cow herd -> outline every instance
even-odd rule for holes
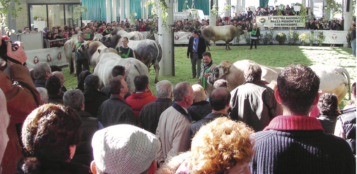
[[[128,33],[121,28],[116,28],[112,33],[103,37],[102,35],[95,35],[94,40],[84,42],[78,50],[86,56],[94,70],[94,74],[99,77],[102,85],[107,85],[111,78],[111,70],[114,66],[119,65],[126,67],[126,72],[127,76],[126,80],[129,85],[129,92],[134,91],[134,87],[133,80],[136,75],[145,75],[149,76],[149,69],[153,64],[156,74],[154,83],[158,82],[159,64],[162,58],[162,48],[156,41],[152,40],[144,39],[143,35],[139,32],[132,32]],[[338,97],[339,102],[341,102],[349,90],[350,84],[350,78],[348,73],[344,68],[336,66],[320,65],[314,65],[310,66],[320,78],[320,91],[327,93],[335,93]],[[209,95],[213,88],[212,86],[215,81],[219,79],[226,79],[228,82],[228,89],[232,90],[245,82],[244,75],[244,69],[252,60],[241,60],[233,63],[226,61],[222,61],[214,70],[210,77],[208,77],[208,84],[205,89],[208,95]],[[207,26],[202,29],[202,34],[208,41],[212,40],[214,42],[221,40],[226,41],[226,50],[230,50],[229,43],[239,34],[236,27],[228,26]],[[262,73],[262,80],[267,81],[273,89],[277,78],[282,68],[278,67],[272,67],[261,65]],[[125,36],[129,39],[128,46],[134,51],[134,58],[122,59],[117,53],[116,48],[122,45],[122,40]],[[72,53],[72,45],[78,42],[76,34],[71,39],[67,41],[64,46],[65,54],[68,62],[72,60],[75,68],[74,53]]]

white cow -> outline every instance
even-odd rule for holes
[[[316,74],[320,79],[320,90],[326,93],[333,93],[337,95],[339,103],[343,100],[350,86],[350,77],[347,71],[342,67],[327,65],[313,65],[309,67],[316,73]],[[245,82],[244,73],[244,69],[249,63],[254,61],[248,60],[240,60],[233,64],[228,61],[222,61],[213,71],[210,77],[208,77],[207,84],[211,86],[216,80],[221,79],[226,79],[228,82],[228,90],[232,90]],[[283,68],[279,67],[272,67],[261,65],[262,73],[262,80],[266,81],[270,83],[277,80],[278,75]],[[212,91],[207,91],[208,93]]]
[[[346,69],[342,67],[330,65],[313,65],[309,67],[316,73],[316,74],[320,79],[320,90],[321,90],[325,93],[333,93],[337,95],[339,103],[343,100],[350,88],[350,78],[349,74]],[[349,100],[351,99],[351,95],[349,92]]]
[[[121,36],[122,37],[126,37],[130,40],[143,40],[144,38],[143,34],[137,31],[129,32],[131,33],[126,32],[123,28],[119,27],[117,28],[111,33],[113,34],[117,33],[116,34]]]
[[[149,78],[149,73],[147,68],[145,64],[138,60],[133,58],[128,58],[124,59],[122,58],[117,54],[110,51],[109,48],[102,49],[99,55],[99,61],[95,69],[93,74],[99,77],[100,80],[102,85],[107,86],[109,83],[109,81],[112,77],[111,73],[114,66],[119,65],[124,66],[126,70],[126,81],[128,84],[129,88],[129,92],[133,92],[135,90],[134,81],[135,76],[140,75],[147,75]]]
[[[76,53],[72,52],[73,45],[77,43],[78,41],[78,34],[74,35],[73,35],[71,39],[67,40],[64,45],[64,51],[67,62],[70,64],[71,61],[73,63],[74,73],[76,76],[76,69],[75,54]]]

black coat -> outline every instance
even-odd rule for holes
[[[205,101],[200,101],[202,102],[197,102],[192,104],[187,110],[188,110],[188,112],[191,116],[194,121],[198,121],[200,120],[212,112],[211,106],[210,106],[209,102]]]
[[[325,133],[330,134],[334,134],[335,127],[337,120],[337,116],[320,115],[317,118],[320,122],[325,131]]]
[[[83,93],[84,93],[85,103],[85,111],[92,115],[92,116],[97,117],[98,110],[100,106],[104,101],[108,99],[105,94],[95,89],[85,89]]]
[[[59,104],[63,104],[63,100],[62,96],[58,95],[56,95],[48,94],[48,103]]]
[[[202,55],[206,50],[206,45],[205,40],[201,37],[199,37],[198,47],[197,52],[200,59],[204,58],[202,56]],[[187,51],[187,55],[188,57],[191,53],[192,55],[193,42],[193,38],[195,37],[191,37],[189,41],[189,43]]]
[[[70,161],[72,162],[85,165],[90,167],[90,164],[93,159],[92,147],[91,144],[92,138],[94,134],[98,129],[98,120],[87,112],[83,111],[79,110],[81,111],[77,111],[80,116],[82,121],[82,125],[81,127],[82,133],[81,137],[82,137],[80,144],[77,146],[75,154],[72,160]]]
[[[221,113],[211,113],[209,114],[202,119],[196,122],[192,123],[191,127],[190,125],[189,134],[190,139],[191,141],[193,137],[198,131],[201,127],[201,126],[206,124],[212,121],[217,118],[222,117],[228,117],[228,115],[225,115]]]
[[[316,24],[313,22],[311,25],[310,21],[307,26],[307,29],[312,29],[313,30],[317,29]]]
[[[113,95],[111,95],[109,99],[103,102],[98,111],[97,117],[103,126],[103,127],[107,127],[112,125],[121,124],[129,124],[136,125],[136,122],[133,110],[132,110],[130,105],[120,98],[117,97]]]
[[[172,100],[167,98],[158,98],[153,102],[146,104],[141,111],[138,117],[138,127],[140,127],[154,134],[156,134],[156,128],[157,130],[159,120],[162,112],[164,111],[172,105]]]
[[[17,163],[17,169],[18,171],[14,173],[17,174],[90,174],[92,173],[89,168],[90,167],[70,162],[58,161],[49,159],[41,160],[34,157],[27,157],[29,158],[20,159]]]
[[[35,80],[34,84],[36,88],[39,87],[43,87],[44,89],[47,81],[47,79],[42,79],[40,80]]]

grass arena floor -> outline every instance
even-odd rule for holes
[[[303,46],[292,46],[264,45],[258,45],[258,49],[249,50],[249,46],[231,46],[232,50],[228,51],[225,50],[225,46],[211,46],[211,53],[214,62],[218,64],[225,59],[233,62],[244,59],[252,60],[260,64],[275,67],[284,67],[291,64],[303,64],[307,65],[320,64],[341,66],[347,69],[351,78],[351,84],[356,81],[356,59],[352,54],[352,48],[336,47]],[[159,76],[159,80],[168,80],[174,85],[180,82],[186,81],[192,84],[197,83],[197,79],[192,79],[191,70],[191,65],[190,60],[186,57],[187,47],[175,47],[175,76]],[[63,71],[66,81],[64,85],[69,89],[77,87],[77,78],[69,74],[69,68],[64,68]],[[155,96],[156,95],[155,84],[154,82],[155,74],[153,67],[151,67],[150,74],[150,88]],[[347,101],[347,94],[344,100],[340,105],[341,109]]]

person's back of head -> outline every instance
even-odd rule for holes
[[[84,96],[81,90],[77,89],[72,89],[67,91],[66,91],[63,96],[63,105],[72,107],[74,109],[78,111],[84,109]]]
[[[252,63],[254,62],[250,63],[249,63],[247,67],[245,68],[244,73],[244,77],[247,82],[258,81],[262,80],[261,79],[261,77],[262,71],[260,67],[257,63]]]
[[[190,91],[188,87],[190,87],[190,83],[186,82],[181,82],[177,84],[175,85],[177,86],[175,86],[173,94],[174,94],[174,101],[176,102],[180,102],[184,101],[185,97],[185,96],[190,95]]]
[[[254,131],[245,124],[246,123],[233,121],[225,117],[220,117],[205,125],[203,125],[195,135],[192,141],[191,152],[191,156],[188,160],[188,167],[192,173],[232,173],[230,170],[236,167],[243,167],[239,170],[249,171],[248,164],[253,156],[254,152],[253,147],[255,142],[251,141],[250,136]]]
[[[320,81],[319,77],[315,74],[313,70],[307,66],[299,64],[300,65],[290,65],[283,69],[278,76],[277,81],[277,93],[276,95],[277,101],[283,105],[284,110],[287,109],[293,114],[300,115],[308,115],[315,101],[318,94],[319,87]]]
[[[319,97],[318,105],[317,106],[319,110],[322,115],[332,116],[336,116],[340,115],[338,107],[338,100],[336,95],[334,94],[329,93],[325,93]]]
[[[99,89],[100,84],[99,77],[91,74],[87,76],[84,81],[84,85],[85,89],[97,89],[95,90]]]
[[[170,98],[170,99],[172,98],[173,90],[173,86],[171,82],[167,80],[161,80],[163,81],[159,81],[156,85],[156,90],[158,99],[159,98]]]
[[[84,81],[87,76],[91,74],[91,72],[87,70],[83,71],[78,75],[78,89],[82,90],[83,92],[84,88]]]
[[[154,160],[157,152],[159,151],[161,143],[154,134],[142,129],[135,126],[124,124],[120,124],[122,125],[117,125],[108,127],[104,129],[97,131],[94,135],[92,139],[92,144],[94,161],[92,162],[91,169],[94,174],[99,173],[113,174],[118,173],[146,173],[150,169],[157,166]]]
[[[227,88],[228,87],[228,83],[227,80],[223,79],[217,79],[219,80],[215,81],[213,85],[214,89],[221,88],[219,87]]]
[[[148,77],[145,75],[139,75],[134,78],[134,83],[136,92],[142,92],[146,91],[147,88],[148,90],[149,81]]]
[[[209,97],[209,101],[212,109],[215,111],[219,111],[224,109],[228,109],[230,101],[231,95],[227,88],[220,87],[212,91]]]
[[[47,89],[46,89],[42,87],[38,87],[36,88],[40,95],[41,103],[44,104],[48,103],[48,94]]]
[[[35,79],[38,80],[47,79],[51,74],[51,70],[49,65],[47,63],[41,62],[37,64],[36,65],[34,69],[35,73],[34,71]]]
[[[51,159],[61,161],[69,161],[73,157],[76,146],[80,143],[81,139],[81,131],[80,127],[82,123],[80,117],[76,111],[69,107],[63,106],[64,105],[45,104],[36,109],[30,113],[26,119],[23,124],[22,131],[22,142],[24,147],[24,151],[27,156],[36,157],[43,159]]]
[[[120,65],[116,65],[112,70],[112,77],[115,77],[120,75],[124,77],[125,77],[126,72],[125,71],[125,67]]]
[[[121,84],[121,79],[122,81],[123,77],[119,75],[119,76],[112,78],[109,82],[109,89],[111,94],[115,94],[116,95],[120,94],[120,89],[123,88],[123,84]]]
[[[49,95],[56,95],[60,93],[61,87],[60,79],[56,76],[52,76],[49,78],[48,79],[46,83],[46,88],[48,92]]]
[[[194,97],[193,101],[194,103],[198,102],[205,101],[207,97],[206,94],[206,93],[201,85],[198,84],[194,84],[193,86],[192,84],[192,88],[194,93]]]

